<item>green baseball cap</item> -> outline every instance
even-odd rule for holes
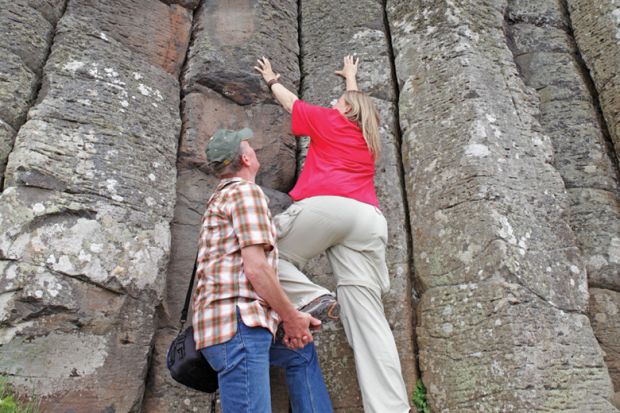
[[[250,139],[253,135],[251,128],[244,128],[238,131],[223,129],[218,129],[208,142],[206,150],[207,163],[209,167],[227,166],[229,164],[239,156],[240,145],[241,141]]]

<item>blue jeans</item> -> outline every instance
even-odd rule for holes
[[[280,342],[272,344],[273,336],[267,329],[260,327],[249,327],[245,325],[237,312],[237,334],[229,341],[204,348],[199,350],[218,374],[222,413],[271,413],[269,370],[269,363],[286,369],[286,380],[292,408],[294,413],[332,413],[331,402],[324,382],[313,342],[307,345],[303,349],[295,350],[288,349]]]

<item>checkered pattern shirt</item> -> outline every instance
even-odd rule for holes
[[[244,273],[241,249],[248,246],[264,244],[267,252],[267,260],[277,274],[277,266],[276,229],[269,210],[266,197],[258,185],[240,178],[223,179],[208,204],[203,217],[199,245],[197,272],[197,286],[194,294],[193,315],[194,338],[198,349],[225,342],[233,338],[237,330],[236,308],[238,307],[243,322],[249,326],[262,326],[275,334],[279,320],[277,314],[258,295]]]

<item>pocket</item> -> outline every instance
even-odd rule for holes
[[[295,203],[288,208],[283,212],[279,214],[274,218],[274,222],[276,227],[278,240],[284,238],[290,231],[292,227],[295,220],[303,208]]]

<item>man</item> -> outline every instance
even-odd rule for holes
[[[197,273],[198,279],[195,293],[193,323],[196,346],[218,374],[223,413],[270,412],[269,363],[286,368],[286,378],[293,412],[323,413],[332,411],[331,403],[321,373],[310,330],[318,328],[321,322],[310,315],[296,310],[282,290],[277,277],[277,261],[276,232],[267,204],[265,195],[255,181],[260,164],[248,141],[253,132],[247,128],[239,131],[219,129],[208,143],[206,153],[208,166],[221,181],[207,206],[203,219],[200,238]],[[280,320],[285,334],[283,340],[272,343]]]

